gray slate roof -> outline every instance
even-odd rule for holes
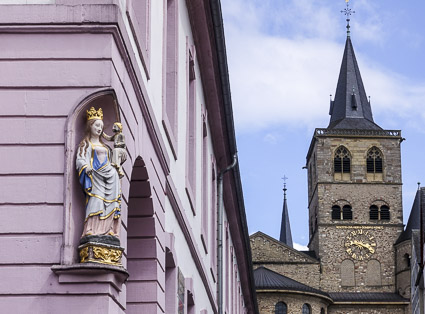
[[[409,300],[402,297],[398,294],[394,293],[369,293],[355,292],[351,293],[343,292],[335,292],[333,293],[329,293],[330,297],[332,298],[334,302],[389,302],[387,303],[396,302],[409,302]]]
[[[422,188],[417,191],[412,207],[407,224],[404,231],[401,234],[396,242],[396,244],[403,242],[412,238],[412,230],[419,230],[420,228],[420,222],[421,200],[421,195],[423,195],[425,190],[424,188]]]
[[[284,190],[285,194],[284,198],[282,214],[281,227],[280,236],[279,240],[287,245],[292,248],[293,248],[293,244],[291,230],[289,217],[287,204],[286,193],[286,187]]]
[[[371,107],[367,97],[354,51],[350,37],[347,37],[343,58],[342,62],[334,100],[331,104],[330,113],[331,117],[328,129],[381,129],[378,125],[374,123]]]
[[[254,277],[256,289],[273,289],[290,290],[295,291],[308,292],[322,295],[329,298],[328,294],[322,291],[303,284],[278,273],[268,269],[262,266],[254,270]]]

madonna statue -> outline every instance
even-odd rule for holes
[[[87,112],[87,120],[85,136],[79,145],[77,152],[76,165],[80,182],[86,195],[85,219],[82,238],[90,236],[102,236],[107,235],[119,238],[120,221],[121,193],[119,175],[116,168],[111,163],[112,158],[111,153],[111,149],[102,142],[103,125],[103,113],[101,107],[97,112],[93,106]]]

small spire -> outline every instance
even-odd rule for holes
[[[420,187],[421,183],[419,182],[417,182],[418,188],[419,191],[420,189]]]
[[[282,213],[280,236],[279,240],[287,245],[291,247],[293,247],[292,237],[289,218],[288,211],[286,193],[287,190],[286,185],[286,180],[288,179],[285,175],[282,179],[284,180],[284,189],[283,187],[284,195],[284,199]]]
[[[344,14],[347,18],[346,17],[347,24],[346,29],[347,27],[347,37],[350,37],[350,16],[355,13],[349,6],[349,0],[345,0],[346,2],[346,8],[343,10],[341,10],[341,13],[345,13]]]

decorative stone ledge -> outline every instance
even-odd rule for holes
[[[69,284],[82,283],[105,283],[113,285],[118,291],[121,291],[121,286],[128,279],[129,275],[126,269],[121,266],[106,265],[95,263],[79,263],[81,264],[63,265],[53,265],[51,268],[54,273],[59,277],[59,283]]]

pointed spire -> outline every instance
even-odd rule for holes
[[[284,194],[284,198],[282,214],[281,228],[280,235],[280,241],[291,247],[293,247],[292,237],[288,212],[286,193],[287,190],[286,185],[286,176],[284,176],[284,189],[283,187]]]
[[[347,37],[344,53],[335,95],[335,99],[331,103],[329,129],[382,129],[374,123],[370,102],[367,97],[350,37]]]

